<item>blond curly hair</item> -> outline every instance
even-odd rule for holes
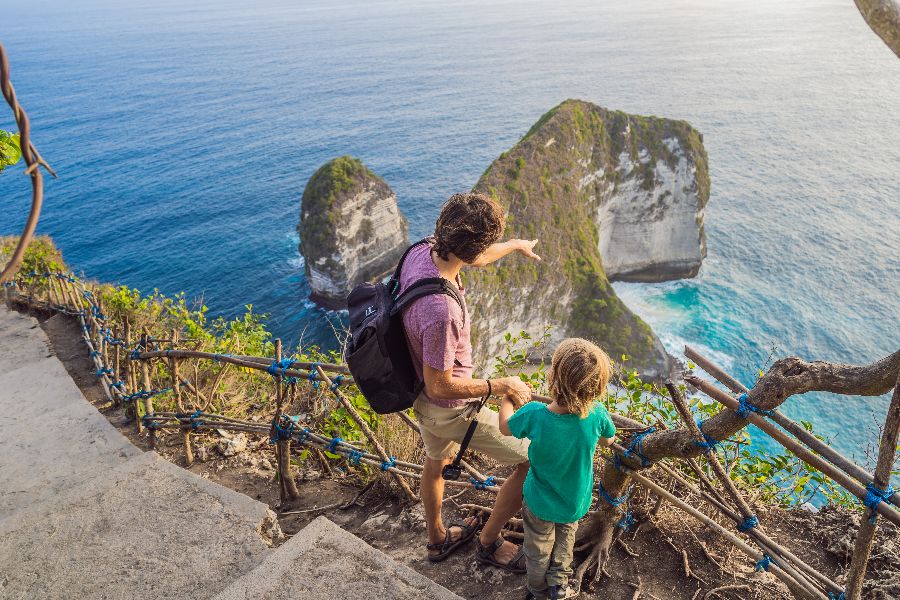
[[[573,414],[577,414],[582,418],[587,416],[594,401],[600,399],[605,395],[611,372],[610,358],[602,349],[587,340],[579,338],[570,338],[563,341],[553,354],[550,375],[550,394],[561,407]]]

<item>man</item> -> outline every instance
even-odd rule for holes
[[[530,400],[531,389],[516,376],[491,380],[472,378],[473,370],[469,320],[459,276],[462,267],[482,267],[515,251],[539,261],[533,249],[538,240],[511,240],[499,243],[505,225],[503,210],[495,201],[481,194],[455,194],[444,204],[436,224],[434,242],[416,247],[407,256],[400,277],[401,292],[415,281],[427,277],[441,277],[457,284],[463,298],[463,306],[443,293],[418,299],[404,310],[403,321],[413,362],[426,386],[413,407],[422,435],[426,456],[420,491],[424,509],[428,534],[428,558],[435,563],[443,560],[476,534],[478,522],[471,520],[444,526],[441,514],[444,486],[441,473],[444,466],[451,462],[466,431],[478,400],[489,394],[509,397],[518,407]],[[523,484],[528,470],[527,441],[504,436],[499,431],[497,413],[485,407],[478,414],[478,425],[469,446],[489,456],[499,463],[517,466],[500,489],[491,516],[478,535],[476,559],[481,563],[520,573],[525,573],[525,559],[520,547],[500,537],[500,530],[521,507]]]

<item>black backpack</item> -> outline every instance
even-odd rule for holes
[[[430,237],[411,245],[404,253],[392,277],[385,283],[363,283],[354,288],[348,296],[349,324],[350,333],[345,352],[345,359],[356,385],[376,413],[383,414],[401,411],[411,407],[424,386],[413,365],[405,334],[401,310],[421,297],[437,294],[447,294],[457,301],[465,314],[465,309],[458,289],[452,282],[440,277],[418,279],[398,296],[400,275],[404,261],[411,250],[420,245],[433,242]]]

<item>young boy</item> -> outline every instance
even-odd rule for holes
[[[553,402],[547,405],[536,402],[527,403],[514,413],[514,402],[504,397],[499,414],[500,430],[503,434],[531,440],[528,452],[530,468],[524,484],[522,512],[525,532],[524,549],[526,558],[528,595],[525,600],[563,599],[576,597],[579,591],[567,584],[572,571],[573,550],[578,521],[587,513],[592,500],[594,455],[597,445],[608,446],[614,442],[615,428],[606,409],[596,401],[605,393],[611,370],[609,358],[600,348],[583,339],[574,338],[563,341],[553,355],[550,374],[550,391]]]

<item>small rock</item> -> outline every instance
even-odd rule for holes
[[[386,514],[379,514],[371,517],[361,524],[360,528],[366,530],[375,531],[382,528],[390,515]]]
[[[271,462],[268,458],[262,457],[258,464],[258,468],[262,470],[269,471],[275,470]]]
[[[404,511],[402,518],[403,522],[408,528],[420,530],[425,528],[425,523],[426,525],[424,510],[421,503],[417,503],[417,504]]]
[[[232,438],[220,441],[217,447],[220,454],[227,457],[233,456],[239,454],[247,449],[247,438],[244,433],[240,433]]]
[[[210,454],[209,449],[205,446],[201,446],[196,449],[195,454],[195,458],[200,462],[206,462],[210,459]]]

